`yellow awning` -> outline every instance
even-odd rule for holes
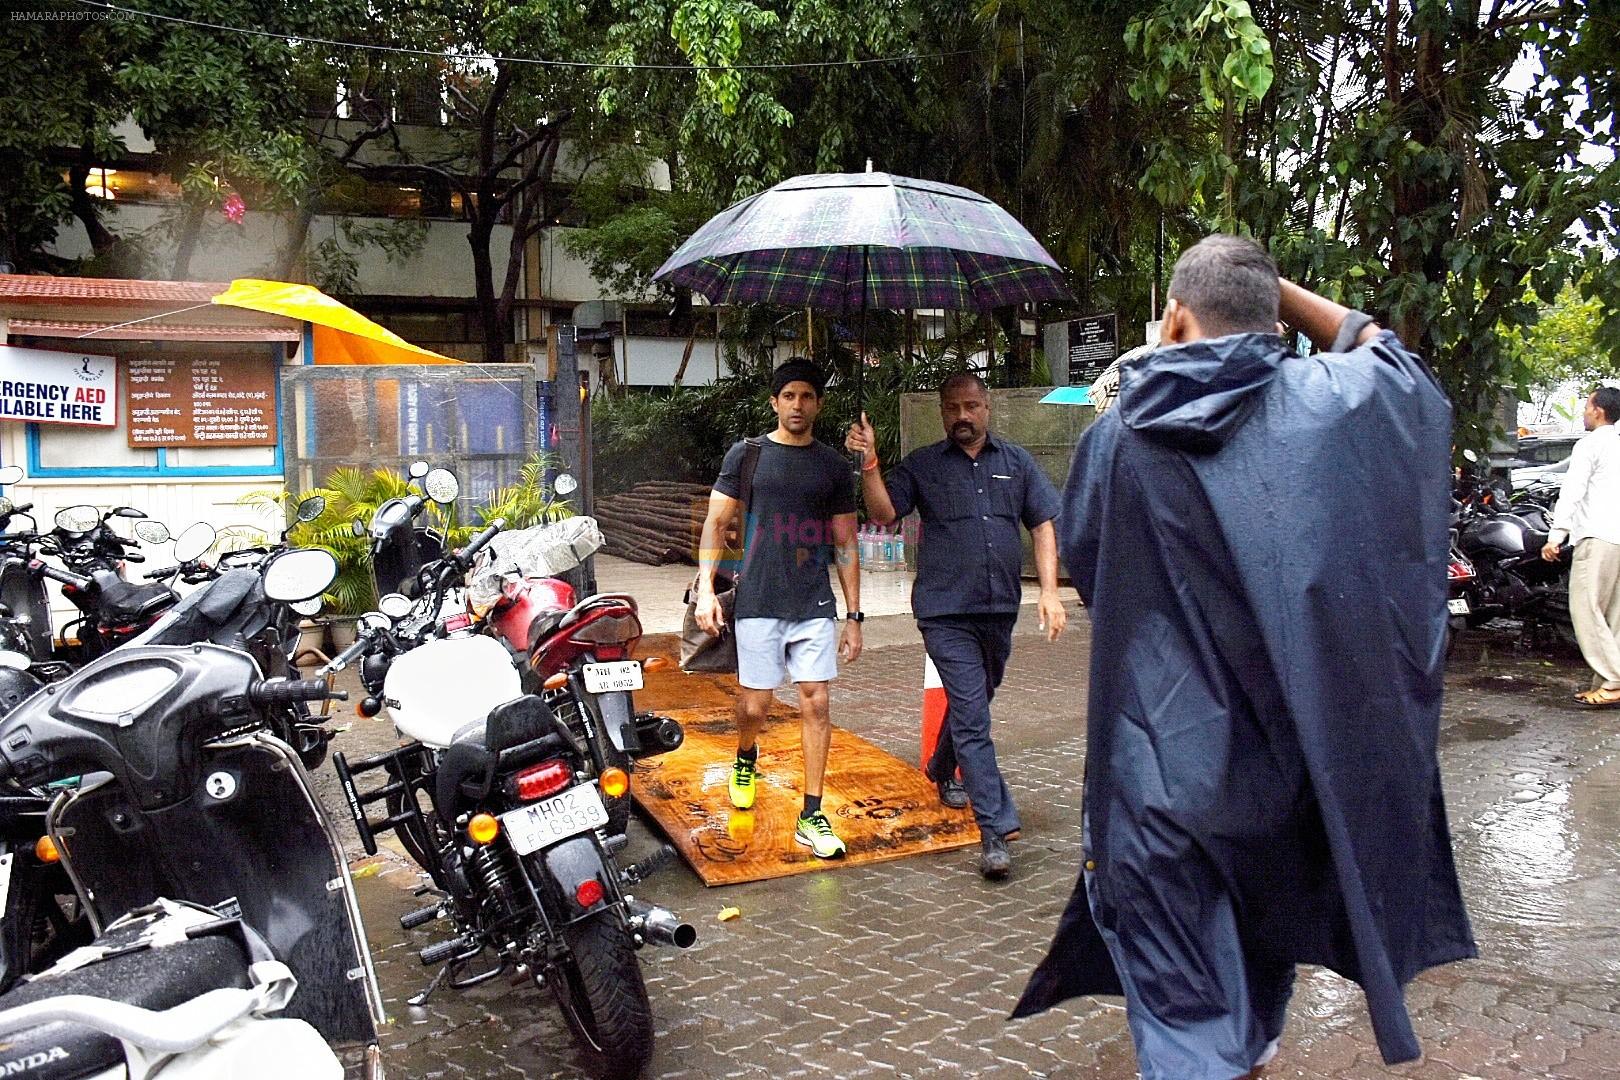
[[[311,286],[263,279],[235,279],[226,290],[212,297],[212,304],[238,307],[314,323],[314,355],[317,364],[456,364],[460,361],[420,348]]]

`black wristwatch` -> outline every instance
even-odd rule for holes
[[[865,619],[865,614],[858,610],[846,612],[845,616],[846,620],[856,623],[862,623]]]

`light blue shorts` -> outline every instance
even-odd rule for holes
[[[798,621],[769,618],[745,618],[736,620],[735,626],[739,683],[747,689],[775,690],[787,676],[795,682],[829,682],[837,678],[837,622],[829,617]]]

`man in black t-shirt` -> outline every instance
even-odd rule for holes
[[[812,428],[821,407],[825,380],[813,363],[796,357],[780,366],[773,375],[771,403],[779,425],[759,442],[749,491],[743,491],[748,440],[733,445],[712,491],[701,543],[695,619],[706,632],[720,633],[724,616],[714,592],[714,575],[726,555],[723,539],[743,504],[747,502],[734,618],[741,692],[735,709],[740,737],[728,787],[732,806],[744,811],[754,806],[758,769],[758,739],[775,689],[789,676],[799,687],[805,792],[794,838],[822,858],[840,857],[846,849],[820,807],[831,729],[827,684],[837,676],[837,658],[853,663],[862,649],[856,514],[849,465],[837,451],[813,438]],[[840,640],[827,567],[836,565],[848,619]]]

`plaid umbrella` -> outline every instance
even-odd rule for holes
[[[1070,297],[1056,262],[1022,225],[993,201],[962,187],[881,173],[807,175],[793,178],[718,213],[674,253],[654,275],[659,280],[689,288],[717,304],[767,303],[839,310],[940,308],[976,310]]]

